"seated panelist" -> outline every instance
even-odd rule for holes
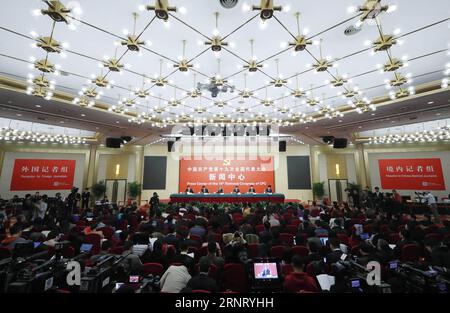
[[[216,192],[218,194],[223,194],[224,192],[224,190],[222,186],[219,186]]]
[[[201,193],[205,194],[209,194],[209,190],[205,187],[207,186],[202,186],[201,191]]]
[[[265,188],[265,193],[269,194],[273,193],[273,191],[271,187],[271,185],[268,185],[266,189]]]
[[[186,188],[185,193],[194,193],[194,190],[188,185]]]
[[[256,191],[253,185],[251,185],[248,191],[248,193],[256,193]]]
[[[232,193],[237,194],[241,193],[240,192],[240,190],[238,186],[235,186],[232,192]]]

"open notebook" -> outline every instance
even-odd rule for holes
[[[325,274],[321,274],[316,276],[320,286],[323,291],[330,291],[331,285],[332,287],[335,283],[335,277],[330,275]]]

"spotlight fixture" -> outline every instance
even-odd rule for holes
[[[18,141],[37,142],[48,143],[46,142],[65,144],[82,144],[86,143],[86,138],[82,137],[68,136],[69,135],[51,134],[41,133],[33,131],[34,130],[28,131],[9,128],[0,128],[0,140],[9,141]]]
[[[319,50],[320,48],[320,59],[316,61],[318,62],[312,65],[316,70],[317,72],[321,72],[325,71],[330,67],[332,66],[331,62],[326,58],[323,58],[322,53],[322,39],[320,39]]]
[[[254,56],[254,40],[252,39],[250,40],[251,48],[251,60],[247,62],[247,64],[243,66],[244,69],[248,69],[249,72],[255,72],[259,69],[257,68],[262,68],[263,66],[262,64],[258,64],[255,59]]]
[[[222,108],[228,104],[226,101],[219,100],[219,101],[214,102],[214,105],[220,108]]]
[[[276,62],[277,72],[277,78],[271,81],[270,83],[276,87],[281,87],[286,84],[287,84],[287,80],[283,79],[280,74],[279,71],[279,59],[276,59],[275,62]]]
[[[202,114],[206,112],[206,109],[202,107],[198,106],[200,107],[197,107],[193,110],[198,114]]]
[[[388,10],[389,6],[385,5],[385,6],[381,5],[381,0],[366,0],[364,4],[363,5],[359,7],[359,11],[363,13],[359,20],[364,21],[368,19],[373,19],[377,17],[380,13]]]
[[[221,87],[228,83],[228,81],[221,78],[221,61],[222,60],[218,59],[218,70],[216,76],[211,79],[211,83],[215,86],[217,87]]]
[[[89,99],[85,97],[79,97],[81,98],[76,97],[78,98],[74,98],[73,103],[76,104],[77,104],[82,107],[92,107],[96,104],[95,103],[93,100],[89,100]]]
[[[98,96],[98,92],[94,89],[96,88],[84,88],[83,93],[86,97],[92,98],[96,98]]]
[[[150,94],[147,90],[141,89],[135,91],[135,95],[140,98],[147,99]]]
[[[169,17],[169,12],[176,12],[178,8],[171,6],[169,6],[169,1],[167,0],[155,0],[155,5],[151,6],[149,5],[146,7],[148,11],[155,11],[157,18],[167,21]]]
[[[410,95],[410,92],[408,90],[401,88],[395,93],[395,98],[402,98],[406,97]]]
[[[129,51],[139,52],[139,46],[145,44],[145,42],[141,40],[139,40],[138,36],[135,35],[136,29],[136,25],[138,14],[135,12],[133,12],[134,24],[133,34],[129,35],[128,35],[126,40],[121,42],[122,45],[126,45]]]
[[[299,83],[298,74],[296,74],[296,89],[291,92],[291,95],[295,98],[300,98],[305,96],[305,92],[300,88],[299,87]]]
[[[187,72],[191,67],[192,69],[193,65],[188,63],[188,59],[187,61],[185,57],[185,52],[186,40],[184,40],[182,41],[183,45],[183,55],[181,60],[177,63],[173,65],[173,67],[178,69],[181,72]]]
[[[408,81],[408,79],[400,74],[399,73],[395,73],[394,75],[394,79],[393,79],[389,81],[389,85],[393,87],[398,87],[402,85],[407,83]]]
[[[196,74],[195,72],[193,76],[194,78],[194,87],[188,92],[187,93],[188,96],[192,98],[196,98],[202,95],[201,91],[197,88],[196,79]]]
[[[394,58],[390,58],[388,62],[383,66],[383,70],[386,72],[390,72],[395,71],[404,66],[403,62],[400,60]]]
[[[351,89],[346,89],[342,94],[344,98],[351,98],[357,95],[359,93],[355,90]]]
[[[41,12],[43,15],[47,15],[55,21],[58,22],[64,22],[68,25],[68,16],[67,14],[71,12],[71,10],[67,8],[59,1],[55,1],[51,0],[53,1],[43,1],[48,5],[48,9],[42,9]]]
[[[300,26],[299,22],[300,12],[297,12],[296,15],[297,22],[298,34],[295,39],[295,42],[289,42],[289,46],[294,46],[294,50],[297,52],[302,51],[307,47],[305,46],[312,44],[312,41],[306,39],[306,37],[301,33]]]
[[[314,88],[312,84],[310,89],[311,95],[312,96],[302,103],[306,103],[309,107],[313,107],[321,103],[321,102],[318,97],[314,97],[314,96],[313,92]]]
[[[274,103],[274,101],[270,98],[268,96],[268,90],[266,86],[265,91],[265,97],[262,101],[261,99],[260,105],[261,104],[266,107],[269,107],[273,105]]]
[[[247,75],[248,74],[244,73],[244,89],[238,94],[241,98],[246,99],[251,97],[252,95],[253,97],[253,92],[252,92],[247,88],[246,81]]]
[[[450,130],[448,126],[444,126],[433,130],[424,130],[413,133],[396,134],[392,134],[381,136],[369,137],[369,144],[381,144],[402,143],[409,142],[407,143],[418,142],[429,142],[446,141],[450,140]]]
[[[177,89],[176,87],[172,88],[174,89],[174,94],[173,98],[170,99],[168,103],[169,105],[173,107],[177,107],[183,103],[181,101],[177,99],[177,95],[176,94]]]
[[[338,87],[342,86],[346,83],[348,82],[346,78],[339,76],[337,69],[336,72],[336,76],[334,76],[334,79],[330,81],[333,87]]]
[[[213,52],[220,52],[222,48],[222,46],[228,46],[228,43],[223,41],[221,37],[222,36],[216,35],[212,37],[210,41],[206,41],[205,44],[206,45],[210,45]],[[218,29],[218,20],[219,12],[215,12],[216,24],[216,29]]]
[[[357,112],[361,114],[364,113],[371,111],[375,111],[376,109],[376,107],[372,104],[370,104],[370,101],[366,99],[367,100],[361,99],[355,99],[352,104],[351,106],[356,109]]]
[[[55,66],[48,61],[48,59],[43,59],[38,61],[37,60],[34,64],[34,67],[38,70],[45,73],[51,73],[55,72]]]
[[[394,36],[390,35],[386,35],[382,34],[380,37],[373,42],[374,51],[377,52],[381,51],[385,51],[389,49],[394,45],[397,43],[397,42]]]
[[[109,88],[110,87],[109,83],[106,79],[106,76],[102,74],[98,76],[91,80],[92,83],[99,87],[105,88]]]
[[[62,48],[61,44],[52,38],[50,37],[40,37],[36,39],[37,43],[36,45],[44,50],[49,53],[60,53]]]
[[[47,78],[43,75],[33,79],[32,82],[35,85],[39,87],[46,88],[50,87],[50,83]]]
[[[262,20],[266,20],[272,18],[274,13],[274,11],[280,11],[282,10],[282,6],[274,6],[273,1],[274,0],[261,0],[260,2],[260,6],[256,6],[254,5],[252,6],[252,10],[257,10],[261,11],[260,16]]]
[[[168,83],[168,82],[162,75],[163,60],[161,58],[160,61],[160,70],[159,77],[155,77],[155,78],[151,80],[152,83],[159,87],[163,87],[164,85]]]
[[[120,72],[123,67],[124,67],[123,64],[120,64],[118,59],[114,58],[108,60],[103,63],[104,67],[107,67],[110,71],[115,72]]]

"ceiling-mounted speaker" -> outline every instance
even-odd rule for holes
[[[324,143],[328,144],[332,144],[335,138],[334,136],[322,136],[321,138]]]
[[[355,34],[359,33],[362,29],[362,23],[359,27],[355,25],[352,25],[348,27],[344,30],[344,34],[347,36],[355,35]]]
[[[238,0],[219,0],[220,4],[225,8],[230,9],[236,6],[238,2]]]
[[[130,136],[122,136],[121,138],[124,144],[130,142],[133,138]]]
[[[121,138],[106,138],[106,147],[109,148],[121,148],[121,143],[122,145],[123,141]]]
[[[333,148],[338,149],[342,149],[347,147],[348,141],[346,138],[335,138],[333,142]]]
[[[279,152],[286,152],[287,144],[286,146],[287,142],[285,141],[279,141]]]
[[[169,141],[167,142],[168,152],[173,152],[173,147],[175,142],[173,141]]]

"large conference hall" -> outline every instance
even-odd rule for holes
[[[16,0],[0,2],[0,294],[108,294],[111,300],[122,294],[148,294],[171,310],[208,311],[247,308],[247,312],[288,305],[278,297],[295,295],[295,301],[330,294],[440,294],[450,292],[450,6],[449,0],[188,0],[76,0]]]

